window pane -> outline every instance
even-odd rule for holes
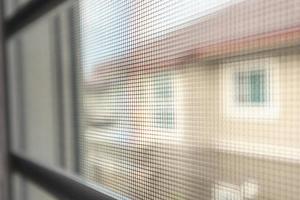
[[[110,1],[98,2],[91,0],[80,2],[80,33],[82,49],[81,66],[81,120],[82,124],[80,138],[82,176],[119,194],[126,199],[204,199],[212,200],[273,199],[297,199],[298,193],[296,189],[300,183],[297,175],[298,158],[294,156],[299,149],[299,143],[297,134],[298,92],[298,50],[282,39],[293,40],[294,36],[284,36],[293,25],[287,15],[297,19],[299,7],[291,3],[275,1],[214,1],[209,5],[204,1],[149,1],[138,3],[131,1]],[[283,21],[277,22],[273,21],[277,17]]]
[[[250,96],[251,92],[251,86],[248,74],[246,73],[248,72],[239,72],[235,75],[237,75],[236,80],[237,78],[237,82],[235,84],[238,86],[234,86],[237,88],[237,95],[235,96],[238,96],[238,103],[249,103]]]
[[[251,71],[250,77],[250,81],[251,89],[250,87],[251,95],[251,102],[259,103],[264,102],[264,91],[265,89],[264,72],[260,71],[252,72]]]

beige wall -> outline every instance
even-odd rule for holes
[[[285,51],[270,55],[266,55],[266,59],[275,60],[278,71],[273,78],[277,82],[278,90],[274,90],[277,97],[279,110],[278,115],[270,118],[259,118],[259,113],[257,119],[237,118],[232,118],[225,113],[223,80],[225,67],[222,63],[227,62],[226,67],[238,60],[258,59],[257,55],[216,61],[197,62],[180,67],[171,74],[174,80],[176,129],[171,130],[154,128],[152,108],[153,74],[137,75],[135,80],[124,81],[125,86],[123,91],[111,89],[102,97],[98,94],[87,97],[91,117],[100,123],[104,116],[110,116],[118,122],[117,126],[107,124],[106,128],[96,128],[90,129],[91,133],[99,136],[98,141],[94,138],[89,138],[90,155],[94,154],[100,160],[111,163],[113,167],[100,164],[90,164],[86,167],[95,167],[94,173],[88,177],[117,191],[121,190],[128,196],[134,195],[127,186],[126,182],[134,180],[139,186],[136,193],[140,190],[140,196],[146,198],[153,192],[157,192],[166,199],[195,199],[201,196],[204,199],[212,199],[215,184],[225,183],[241,187],[249,181],[257,185],[258,189],[255,199],[268,199],[272,200],[289,199],[297,199],[298,180],[300,180],[299,159],[297,153],[299,148],[298,121],[300,110],[298,103],[300,99],[300,58],[296,51]],[[135,144],[127,144],[124,139],[122,143],[113,140],[117,133],[126,130],[126,119],[130,120],[131,128],[130,132],[135,139]],[[124,159],[136,169],[124,173],[124,167],[117,164]],[[125,106],[129,111],[127,118],[117,118],[125,114],[115,110],[115,114],[111,113],[111,108],[121,109]],[[117,104],[115,97],[107,95],[120,93],[127,97],[127,102],[120,100]],[[146,186],[149,193],[143,193]],[[120,180],[115,179],[119,173]],[[173,140],[178,137],[182,140]],[[159,178],[155,178],[159,173]]]
[[[276,85],[277,89],[275,93],[278,99],[278,115],[269,118],[256,118],[252,119],[242,118],[232,118],[225,113],[224,94],[227,91],[223,91],[225,65],[219,63],[227,62],[226,67],[237,60],[224,60],[217,62],[198,63],[182,71],[182,84],[185,85],[184,113],[187,117],[184,121],[185,126],[184,133],[188,146],[193,143],[197,143],[198,147],[210,147],[213,153],[206,154],[211,158],[206,160],[211,162],[213,170],[202,170],[200,162],[205,160],[205,157],[194,157],[198,160],[199,165],[195,167],[198,171],[202,171],[208,177],[212,177],[212,181],[216,183],[223,182],[240,186],[249,180],[258,185],[258,193],[255,199],[297,199],[299,195],[297,191],[300,179],[299,170],[300,158],[298,154],[300,149],[300,125],[299,121],[300,117],[300,66],[300,55],[295,51],[285,51],[265,58],[275,60],[278,66],[278,73],[276,73],[273,81],[277,81]],[[254,59],[248,57],[235,58],[241,60]],[[213,188],[205,188],[208,190]]]
[[[227,142],[229,141],[243,144],[252,143],[264,145],[268,147],[274,146],[279,147],[300,149],[300,134],[298,134],[300,127],[300,123],[297,122],[300,120],[300,104],[298,103],[300,100],[300,55],[292,52],[286,52],[288,53],[272,57],[266,59],[275,60],[278,66],[278,72],[274,74],[273,81],[277,81],[276,86],[277,90],[272,93],[278,100],[278,105],[276,105],[278,112],[269,118],[268,117],[260,118],[258,112],[257,116],[251,119],[247,118],[229,117],[225,110],[224,97],[225,92],[222,86],[225,82],[223,73],[226,71],[225,67],[231,64],[228,60],[226,65],[218,64],[208,64],[196,63],[179,72],[181,76],[180,82],[184,96],[180,101],[183,101],[183,107],[182,112],[178,114],[184,116],[179,123],[184,123],[184,134],[187,139],[189,138],[195,142],[201,140],[207,144],[213,144],[217,145],[221,142]],[[248,59],[252,58],[243,58],[243,60]]]
[[[300,70],[299,66],[300,62],[299,55],[283,55],[278,57],[268,58],[275,61],[269,65],[278,64],[278,73],[275,73],[272,81],[277,82],[275,86],[277,90],[272,93],[279,100],[278,105],[278,114],[265,118],[259,118],[259,113],[252,119],[235,119],[228,117],[222,107],[219,109],[219,113],[215,113],[218,123],[219,129],[217,135],[217,142],[225,140],[246,142],[247,143],[255,143],[272,145],[276,145],[276,149],[280,146],[284,147],[295,148],[299,147],[300,141],[300,135],[297,133],[300,126],[297,122],[300,118],[299,114],[300,108],[299,104],[300,96]],[[216,71],[216,75],[215,79],[222,80],[222,65]],[[220,102],[221,102],[223,97],[220,92],[214,95],[219,96]],[[227,106],[220,103],[214,106]],[[222,90],[220,83],[219,85],[219,91]]]

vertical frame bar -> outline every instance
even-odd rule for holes
[[[8,153],[9,153],[8,122],[8,101],[7,89],[6,70],[6,62],[5,45],[6,47],[4,36],[4,4],[3,0],[0,0],[0,24],[1,22],[0,29],[0,200],[6,200],[10,199],[10,182],[9,173],[10,175],[9,168],[10,170],[9,163],[9,157]]]
[[[61,20],[59,15],[55,15],[53,19],[52,26],[53,24],[53,37],[54,43],[53,47],[54,55],[53,57],[55,61],[54,73],[56,88],[56,93],[57,95],[55,99],[56,99],[57,107],[57,122],[58,126],[59,146],[60,153],[59,157],[59,161],[62,168],[66,167],[65,143],[65,136],[64,105],[64,99],[63,76],[64,78],[63,72],[62,55],[61,36]]]
[[[70,76],[71,74],[72,96],[73,101],[72,103],[73,107],[72,109],[74,133],[74,169],[79,175],[81,171],[80,160],[82,159],[80,158],[81,154],[80,149],[80,124],[79,109],[80,111],[79,104],[80,104],[79,97],[80,99],[78,80],[79,82],[78,72],[79,60],[77,56],[78,55],[78,51],[80,51],[79,46],[77,35],[77,29],[78,24],[75,23],[76,9],[78,9],[77,4],[75,3],[69,8],[68,13],[68,20],[70,36],[70,42],[69,40],[70,48],[71,65],[71,69]]]

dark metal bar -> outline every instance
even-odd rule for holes
[[[80,147],[80,134],[79,136],[80,130],[80,120],[79,114],[80,116],[79,108],[80,110],[79,98],[80,98],[78,85],[79,79],[78,75],[79,69],[79,60],[77,55],[79,55],[80,49],[79,45],[78,38],[76,38],[78,31],[78,24],[76,24],[76,19],[75,21],[76,14],[76,10],[78,10],[77,3],[76,5],[72,5],[72,7],[68,9],[68,21],[69,27],[68,27],[70,35],[69,38],[71,63],[70,72],[71,77],[70,78],[71,82],[72,100],[74,102],[71,102],[72,106],[73,125],[74,139],[74,161],[75,170],[79,175],[81,170],[80,163],[80,154],[81,156]]]
[[[49,192],[54,195],[64,199],[81,200],[116,200],[111,196],[115,195],[104,189],[94,187],[90,185],[83,183],[80,179],[70,175],[66,175],[66,172],[55,169],[50,169],[50,168],[26,159],[20,156],[12,154],[10,155],[11,161],[11,165],[14,169],[33,182],[37,184],[45,190]]]
[[[0,199],[6,200],[10,199],[10,180],[9,173],[10,175],[9,150],[9,123],[8,116],[9,118],[8,105],[9,100],[8,97],[8,83],[7,76],[6,53],[5,48],[4,29],[5,31],[4,22],[4,8],[3,1],[0,1]]]
[[[64,78],[63,71],[62,57],[61,36],[61,23],[60,18],[57,14],[53,20],[53,29],[51,29],[54,41],[53,48],[53,52],[55,63],[55,67],[53,67],[54,72],[54,78],[56,86],[56,92],[57,96],[55,96],[55,100],[57,107],[57,114],[55,117],[56,123],[57,121],[58,130],[59,142],[58,140],[59,146],[59,153],[60,151],[59,161],[62,168],[64,168],[66,164],[65,162],[66,158],[65,151],[65,129],[64,131],[65,124],[64,111],[65,113],[64,106],[64,97],[63,76]]]
[[[16,14],[14,15],[5,22],[5,37],[7,38],[28,25],[29,24],[53,9],[54,8],[59,5],[66,1],[67,0],[32,0],[24,6],[17,10]]]
[[[16,56],[15,58],[16,60],[17,65],[16,66],[17,80],[15,80],[17,83],[18,104],[19,114],[20,119],[19,124],[20,128],[18,133],[22,130],[22,134],[18,134],[19,140],[19,144],[18,148],[23,152],[26,152],[27,146],[27,139],[26,137],[27,133],[25,109],[26,101],[26,92],[24,92],[26,87],[26,83],[24,73],[24,67],[23,63],[24,61],[23,52],[24,50],[22,40],[19,36],[16,38],[14,52]],[[28,186],[26,182],[23,177],[21,177],[20,182],[21,188],[20,192],[23,199],[23,200],[27,200],[28,198]]]

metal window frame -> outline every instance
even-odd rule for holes
[[[99,188],[95,188],[82,182],[78,177],[66,174],[63,170],[53,169],[20,156],[12,154],[10,156],[10,160],[14,170],[20,173],[24,176],[40,186],[53,195],[62,199],[81,200],[114,200],[106,190]]]
[[[0,49],[1,53],[0,58],[0,169],[2,173],[0,176],[0,194],[2,195],[0,199],[6,200],[10,199],[10,172],[17,172],[38,185],[42,188],[60,199],[65,199],[80,200],[85,199],[94,200],[111,200],[116,199],[113,195],[104,189],[99,188],[95,188],[85,183],[76,177],[66,174],[66,172],[53,169],[33,161],[30,159],[14,154],[9,151],[9,134],[8,125],[9,121],[8,100],[8,87],[6,77],[6,56],[5,43],[10,37],[33,22],[52,10],[66,1],[67,0],[32,0],[24,6],[16,11],[14,15],[8,19],[4,19],[3,5],[4,0],[0,0],[0,8],[1,14],[0,18],[2,30],[0,30],[0,38],[1,44]]]
[[[0,1],[0,24],[1,22],[0,29],[0,69],[0,199],[7,200],[5,199],[10,199],[10,179],[9,175],[10,173],[9,150],[9,141],[8,132],[9,134],[8,125],[8,119],[9,115],[8,110],[8,100],[7,89],[6,62],[5,43],[5,39],[4,32],[6,27],[4,25],[4,5],[3,1]]]
[[[5,34],[4,32],[5,38],[9,38],[12,35],[28,25],[32,22],[41,17],[59,5],[60,5],[66,1],[67,0],[30,0],[29,2],[19,9],[17,7],[16,13],[12,16],[6,20],[4,20]],[[5,0],[1,0],[2,3]]]

